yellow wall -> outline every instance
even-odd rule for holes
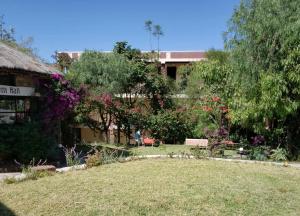
[[[88,143],[97,142],[104,142],[105,140],[105,139],[102,133],[98,132],[96,132],[92,130],[89,128],[81,128],[81,140]]]
[[[88,142],[86,143],[101,142],[105,142],[105,134],[98,131],[96,132],[91,129],[87,127],[88,128],[80,128],[81,130],[81,141]],[[114,130],[114,134],[110,134],[110,142],[113,143],[117,142],[117,130]],[[124,133],[122,131],[120,135],[120,142],[124,144],[126,143],[126,138]],[[134,135],[134,133],[132,133],[132,138],[130,141],[131,144],[135,144]]]

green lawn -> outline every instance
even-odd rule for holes
[[[135,155],[167,155],[171,153],[175,154],[175,155],[183,153],[191,154],[191,147],[193,146],[189,146],[180,144],[164,144],[157,147],[148,146],[134,147],[130,147],[129,150],[131,152]],[[104,144],[100,143],[102,144],[97,144],[106,147],[108,147],[120,149],[124,149],[124,147],[110,144]],[[232,150],[225,150],[225,156],[229,157],[233,155],[236,155],[236,151]]]
[[[171,153],[178,154],[182,153],[183,152],[191,154],[190,150],[191,146],[182,145],[178,145],[172,144],[174,145],[168,144],[170,145],[166,144],[165,145],[161,145],[158,147],[146,146],[145,148],[144,146],[140,147],[135,147],[130,149],[130,151],[134,153],[136,155],[166,155]]]
[[[0,182],[0,208],[4,206],[14,211],[16,215],[101,215],[299,215],[300,209],[300,171],[295,169],[255,164],[244,164],[203,160],[155,159],[147,159],[132,162],[111,164],[85,170],[65,173],[39,179],[8,185]],[[2,208],[0,215],[5,215]]]

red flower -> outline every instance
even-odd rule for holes
[[[229,110],[227,106],[219,106],[219,109],[224,113],[228,112],[228,110]]]
[[[215,102],[216,102],[220,101],[220,97],[216,96],[214,96],[213,98],[212,96],[212,101]]]
[[[209,112],[213,110],[211,107],[207,106],[204,106],[202,107],[203,111]]]

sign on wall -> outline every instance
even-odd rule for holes
[[[7,96],[32,96],[34,95],[35,89],[30,87],[24,87],[12,86],[0,85],[0,95]]]

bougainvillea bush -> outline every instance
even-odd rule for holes
[[[75,107],[81,102],[83,97],[85,94],[85,89],[82,85],[78,90],[72,87],[71,83],[63,77],[63,75],[57,73],[51,74],[51,80],[41,83],[41,87],[44,92],[44,97],[42,98],[43,102],[44,108],[42,115],[43,122],[46,124],[50,124],[52,122],[66,119],[70,114],[74,112]]]

